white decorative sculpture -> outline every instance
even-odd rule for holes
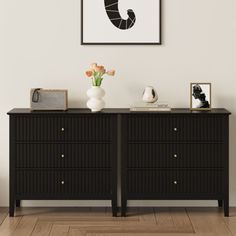
[[[147,86],[149,87],[146,87],[143,93],[143,97],[142,100],[147,103],[153,103],[157,101],[158,100],[158,96],[155,90],[152,86]]]

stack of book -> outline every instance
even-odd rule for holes
[[[130,107],[130,111],[141,112],[169,112],[171,111],[171,107],[167,104],[169,103],[163,102],[147,103],[143,102],[139,102],[137,103],[136,103]]]

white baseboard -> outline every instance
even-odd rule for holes
[[[141,200],[139,201],[135,200],[133,201],[128,201],[128,206],[133,207],[187,207],[216,207],[218,204],[218,202],[214,200],[191,201],[189,200],[175,200],[177,201],[172,200],[166,201],[168,200],[160,200],[162,201],[152,200],[147,201],[145,200]],[[34,201],[29,200],[25,201],[22,201],[22,207],[109,207],[111,206],[111,202],[106,200],[107,201],[100,201],[94,200],[90,201],[70,200],[66,201],[62,200],[54,201],[56,200],[38,201]],[[231,208],[236,206],[236,204],[230,203]],[[6,204],[5,206],[1,206],[3,207],[7,207]],[[120,206],[120,204],[117,205]]]

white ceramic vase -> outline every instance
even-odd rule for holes
[[[87,97],[88,95],[89,99],[87,103],[87,107],[91,109],[92,112],[98,112],[102,110],[105,106],[105,103],[102,98],[105,96],[105,92],[101,87],[97,86],[92,86],[87,92]]]

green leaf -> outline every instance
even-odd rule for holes
[[[97,79],[98,73],[99,72],[94,72],[94,76],[96,80]]]
[[[97,86],[101,86],[103,78],[101,77],[97,79]]]

